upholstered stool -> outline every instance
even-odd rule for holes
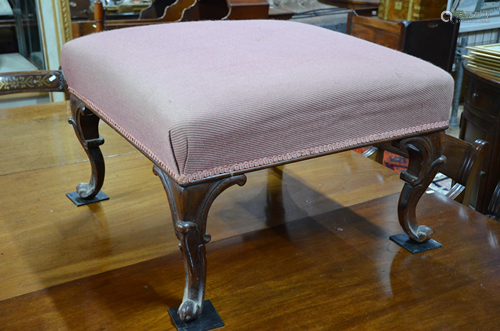
[[[401,176],[405,183],[399,204],[399,219],[404,230],[416,243],[430,240],[432,229],[418,225],[415,218],[416,203],[444,160],[441,154],[443,130],[447,128],[454,80],[446,72],[424,61],[350,36],[303,24],[269,20],[264,21],[221,21],[178,23],[130,28],[91,35],[68,42],[62,50],[62,68],[71,98],[74,127],[92,162],[93,173],[89,184],[79,184],[77,191],[83,199],[92,199],[100,191],[104,177],[104,162],[98,146],[104,142],[98,133],[98,120],[102,119],[125,137],[155,164],[154,171],[161,178],[169,199],[173,220],[186,265],[186,284],[183,302],[178,312],[183,321],[195,320],[202,310],[205,282],[205,245],[211,238],[205,233],[207,214],[212,202],[224,189],[235,184],[242,185],[247,181],[244,173],[385,141],[392,141],[394,146],[408,149],[410,168]]]

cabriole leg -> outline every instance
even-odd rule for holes
[[[246,181],[246,175],[241,175],[183,187],[165,173],[158,167],[154,165],[153,172],[160,177],[166,192],[170,206],[176,235],[179,241],[179,245],[183,255],[186,275],[183,301],[177,312],[182,321],[187,322],[195,320],[202,312],[204,299],[206,279],[206,253],[205,244],[209,242],[211,238],[206,231],[206,223],[209,209],[217,196],[229,187],[235,184],[242,186]]]
[[[99,118],[93,113],[81,102],[72,95],[70,101],[72,116],[68,121],[73,127],[78,138],[89,158],[91,165],[91,177],[89,183],[81,183],[77,185],[76,192],[68,193],[69,198],[78,205],[82,205],[108,199],[106,195],[100,191],[104,182],[105,168],[104,159],[99,146],[103,144],[104,140],[99,134],[98,128]]]
[[[401,172],[401,178],[405,183],[401,193],[398,205],[398,215],[399,221],[405,232],[411,239],[419,243],[424,243],[431,239],[433,232],[428,226],[422,225],[418,225],[416,218],[416,207],[419,200],[438,172],[439,167],[446,159],[442,154],[442,147],[444,144],[444,132],[440,132],[401,140],[399,147],[407,149],[409,156],[409,163],[407,171]]]

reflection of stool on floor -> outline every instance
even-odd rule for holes
[[[407,55],[345,35],[307,25],[281,21],[255,21],[198,22],[148,26],[100,33],[68,42],[62,50],[62,66],[73,113],[72,124],[92,163],[91,181],[78,186],[78,194],[84,199],[92,199],[100,190],[104,177],[104,163],[99,147],[103,142],[98,132],[98,123],[101,118],[140,150],[155,164],[154,171],[161,179],[167,193],[186,268],[186,284],[183,302],[178,311],[183,321],[195,320],[202,311],[206,274],[205,244],[211,239],[205,231],[208,211],[215,198],[233,184],[244,185],[248,172],[387,141],[409,152],[409,169],[400,176],[405,182],[398,208],[400,223],[407,234],[416,242],[427,242],[432,234],[432,229],[416,224],[415,206],[444,159],[441,154],[453,88],[453,80],[446,72],[428,63]]]

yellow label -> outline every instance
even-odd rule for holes
[[[401,10],[402,8],[402,6],[403,2],[397,1],[395,3],[395,10]]]

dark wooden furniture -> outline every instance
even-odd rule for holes
[[[71,19],[89,19],[93,16],[92,15],[90,8],[90,0],[69,0],[69,4]]]
[[[416,21],[403,21],[402,24],[404,27],[404,39],[402,45],[402,51],[407,54],[414,56],[427,61],[451,73],[455,57],[458,36],[459,32],[460,22],[456,17],[449,19],[453,22],[444,22],[440,19],[428,19]]]
[[[382,45],[395,50],[402,50],[404,39],[404,28],[401,22],[395,22],[383,20],[378,17],[375,11],[375,16],[372,9],[368,11],[353,11],[348,15],[347,28],[347,34]]]
[[[171,5],[176,1],[174,0],[153,0],[153,2],[146,8],[141,11],[139,17],[141,19],[157,19],[161,17],[164,13],[167,7]]]
[[[104,29],[109,30],[141,25],[146,25],[162,23],[179,21],[183,20],[185,12],[196,4],[197,0],[181,0],[177,1],[170,6],[165,6],[162,16],[155,18],[127,20],[119,20],[107,21],[104,27],[104,23],[105,16],[101,0],[97,0],[94,6],[94,11],[95,21],[89,20],[72,22],[72,30],[73,38],[76,38],[96,32],[104,31]],[[151,14],[146,16],[151,16]]]
[[[64,92],[65,88],[64,77],[61,71],[25,71],[27,72],[4,73],[0,73],[0,95],[27,92]]]
[[[195,5],[188,9],[184,16],[184,20],[204,20],[227,19],[263,19],[268,18],[269,4],[263,0],[198,0]],[[156,0],[150,6],[141,12],[140,17],[142,19],[154,18],[155,19],[160,18],[167,8],[175,2],[174,0]]]
[[[107,20],[105,26],[105,30],[110,30],[142,25],[147,25],[181,21],[214,20],[233,20],[256,19],[265,19],[269,18],[269,3],[264,0],[181,0],[177,1],[161,0],[156,0],[152,5],[141,12],[139,19],[119,20]],[[104,16],[102,8],[102,4],[97,4],[95,12],[96,21],[89,20],[72,22],[72,27],[73,39],[96,32],[96,27]],[[284,13],[276,13],[277,17]],[[104,31],[98,28],[97,31]],[[99,0],[95,3],[100,3]]]
[[[395,21],[403,21],[405,20],[410,21],[434,19],[440,19],[442,12],[446,10],[447,0],[426,0],[410,1],[388,0],[381,0],[379,7],[379,16],[381,19]]]
[[[105,15],[102,2],[100,0],[96,0],[94,4],[94,10],[95,28],[95,32],[100,32],[104,31],[105,27]]]
[[[348,15],[347,33],[356,37],[370,41],[417,57],[432,63],[446,71],[451,72],[454,60],[459,28],[459,21],[455,16],[452,19],[454,23],[444,22],[440,19],[395,22],[382,19],[378,17],[374,11],[368,11],[353,11]]]
[[[446,158],[446,162],[439,167],[439,171],[452,179],[454,184],[446,196],[463,204],[469,206],[471,202],[471,198],[478,189],[479,181],[479,175],[485,151],[487,150],[487,142],[481,140],[477,140],[472,144],[449,135],[445,135],[443,154]],[[405,150],[402,154],[400,149],[396,148],[391,143],[384,143],[370,149],[363,154],[373,159],[382,164],[385,150],[408,158],[408,156]]]
[[[464,65],[464,70],[468,78],[468,83],[464,103],[464,109],[461,120],[460,127],[460,138],[466,141],[471,142],[477,139],[481,139],[490,143],[489,147],[485,155],[483,165],[481,169],[482,173],[479,184],[479,190],[476,197],[474,197],[476,210],[480,212],[485,213],[492,198],[496,186],[500,179],[500,79],[492,75],[478,73]]]
[[[319,0],[319,2],[325,4],[337,7],[342,8],[357,10],[368,10],[372,11],[374,10],[378,10],[378,3],[364,1],[346,0]]]
[[[494,218],[492,219],[500,220],[500,182],[499,182],[496,187],[494,191],[491,199],[486,212],[485,214],[489,217]]]

